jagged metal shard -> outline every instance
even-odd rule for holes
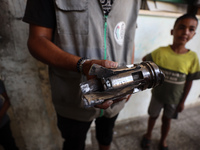
[[[129,94],[133,94],[137,92],[142,91],[148,88],[153,88],[163,83],[164,79],[164,75],[163,73],[155,63],[148,61],[146,61],[139,64],[135,64],[132,66],[127,67],[127,66],[122,67],[114,69],[109,69],[96,64],[93,64],[89,72],[90,75],[96,75],[97,78],[92,79],[81,83],[80,86],[83,96],[82,100],[83,99],[85,106],[86,107],[91,107],[95,105],[100,104],[106,100],[114,100],[125,96]]]

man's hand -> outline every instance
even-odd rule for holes
[[[87,79],[91,79],[96,77],[94,76],[89,75],[89,71],[91,67],[93,64],[97,64],[107,68],[117,68],[118,64],[119,63],[107,60],[89,60],[91,61],[86,61],[83,65],[83,73],[86,75]]]
[[[114,102],[115,101],[109,100],[105,101],[101,104],[93,106],[97,108],[105,109],[109,108]]]
[[[111,105],[120,101],[125,100],[127,102],[130,98],[131,94],[128,95],[118,99],[112,100],[108,100],[102,103],[103,104],[95,105],[96,108],[106,109],[111,106]]]

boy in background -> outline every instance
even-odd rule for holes
[[[191,40],[196,33],[196,29],[198,24],[198,20],[195,15],[185,14],[177,19],[172,30],[171,29],[171,34],[173,37],[173,44],[166,47],[161,47],[155,50],[149,54],[143,57],[142,61],[152,61],[156,63],[165,74],[165,80],[162,86],[157,87],[152,90],[152,95],[150,104],[148,110],[149,117],[148,121],[148,125],[146,133],[144,134],[141,143],[141,147],[144,149],[150,149],[151,137],[153,128],[162,108],[164,109],[163,111],[161,132],[161,136],[159,144],[159,150],[168,150],[168,146],[166,140],[170,128],[171,118],[177,118],[177,113],[182,111],[184,108],[184,103],[192,85],[192,81],[196,79],[200,79],[200,69],[199,60],[196,53],[185,47],[187,42]]]

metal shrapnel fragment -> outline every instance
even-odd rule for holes
[[[95,105],[100,104],[106,100],[113,100],[124,97],[125,96],[129,94],[133,94],[137,92],[142,91],[148,88],[153,88],[163,83],[164,79],[164,75],[163,73],[155,63],[148,61],[139,64],[135,64],[132,66],[127,67],[127,66],[114,69],[109,69],[96,64],[93,64],[90,70],[89,74],[91,75],[95,75],[98,77],[97,78],[89,80],[80,84],[80,87],[83,94],[83,99],[85,106],[86,107],[90,107]]]

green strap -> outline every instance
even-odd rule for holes
[[[106,41],[107,27],[107,17],[109,16],[105,16],[105,20],[104,29],[104,60],[106,60],[107,56],[106,52],[107,54],[107,45]]]
[[[105,110],[101,109],[100,108],[100,113],[99,117],[102,117],[103,115],[103,111]]]
[[[106,41],[107,27],[107,17],[109,16],[105,16],[105,20],[104,29],[104,60],[106,60],[107,56],[107,46]],[[102,109],[100,109],[100,113],[99,117],[102,117],[104,113],[104,110]]]

